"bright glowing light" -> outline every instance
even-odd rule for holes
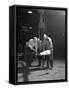
[[[32,11],[28,11],[28,13],[32,13]]]
[[[32,29],[31,25],[29,28],[30,29]]]

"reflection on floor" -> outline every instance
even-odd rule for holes
[[[37,67],[38,63],[37,61],[36,61],[32,63],[32,67],[27,68],[25,67],[21,67],[23,66],[19,65],[18,70],[18,82],[22,82],[33,81],[40,81],[44,80],[42,81],[47,80],[56,80],[65,79],[65,64],[64,60],[60,61],[56,60],[54,60],[54,66],[52,70],[47,69],[44,67],[45,68],[41,67]]]

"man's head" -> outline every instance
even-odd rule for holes
[[[40,41],[39,37],[37,40]]]
[[[37,41],[41,43],[40,37],[39,39],[38,37]]]
[[[30,39],[29,41],[29,45],[32,45],[33,43],[33,39]]]
[[[44,40],[47,39],[48,36],[45,34],[44,35]]]
[[[37,40],[37,37],[34,37],[34,41],[37,42],[38,38]]]

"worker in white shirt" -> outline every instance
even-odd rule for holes
[[[45,55],[45,62],[47,58],[47,67],[46,68],[52,69],[53,67],[53,46],[52,39],[45,34],[44,35],[44,39],[42,43],[44,43],[43,46],[44,49],[46,50],[50,50],[51,54]],[[44,65],[44,62],[43,63]]]
[[[24,58],[27,65],[29,68],[31,65],[31,63],[33,59],[33,51],[34,51],[36,50],[32,47],[34,47],[34,43],[33,39],[31,39],[27,42],[26,43],[26,44],[24,52]]]

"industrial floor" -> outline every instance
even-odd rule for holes
[[[38,67],[37,64],[38,66],[38,61],[37,60],[32,62],[31,67],[27,68],[26,67],[24,68],[20,63],[18,66],[18,71],[17,78],[18,78],[17,82],[21,82],[34,81],[42,81],[46,80],[44,81],[48,80],[46,81],[51,80],[59,80],[63,79],[64,81],[65,77],[65,61],[63,60],[57,60],[59,59],[52,61],[54,62],[53,69],[52,70],[48,69],[46,69],[46,66],[42,67],[43,66]]]

